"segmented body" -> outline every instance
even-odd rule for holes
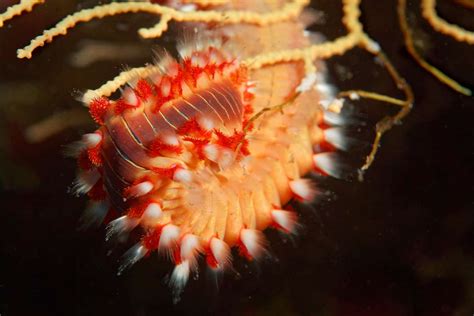
[[[327,141],[337,147],[341,143],[337,131],[328,127],[321,101],[327,101],[327,86],[320,81],[320,89],[304,89],[297,95],[298,87],[305,77],[304,62],[284,63],[250,71],[239,60],[271,51],[306,47],[310,44],[301,21],[296,19],[263,27],[253,25],[213,26],[200,28],[223,45],[207,42],[189,43],[180,49],[182,59],[177,61],[167,56],[160,62],[163,72],[130,83],[117,101],[97,97],[90,104],[92,117],[101,125],[97,131],[84,137],[85,148],[80,157],[80,190],[87,191],[92,200],[91,209],[109,220],[108,237],[126,233],[140,226],[144,235],[127,254],[123,269],[156,249],[170,252],[176,264],[171,282],[179,289],[185,284],[200,254],[204,255],[210,268],[220,271],[231,264],[230,247],[237,246],[248,259],[258,258],[264,250],[265,240],[261,232],[271,225],[290,234],[296,225],[296,214],[283,208],[293,198],[311,202],[316,189],[303,176],[315,168],[327,174],[332,170],[326,155],[312,150]],[[278,1],[256,3],[252,1],[234,1],[234,8],[259,11],[272,10],[281,5]],[[269,111],[256,121],[251,116],[267,108],[283,104],[290,99],[292,103],[280,111]]]

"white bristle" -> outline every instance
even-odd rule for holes
[[[210,242],[210,249],[212,253],[212,255],[215,259],[218,264],[218,269],[222,269],[230,265],[231,259],[231,257],[230,248],[227,243],[222,240],[215,237],[213,237]]]
[[[252,94],[256,94],[257,91],[255,86],[251,86],[247,88],[247,92]]]
[[[197,121],[200,127],[207,131],[214,129],[215,125],[214,120],[213,122],[212,118],[201,115],[199,117],[198,115]]]
[[[265,250],[265,238],[263,234],[260,230],[252,229],[242,229],[240,235],[240,239],[245,248],[245,249],[250,256],[255,259],[259,259]]]
[[[104,220],[109,208],[109,203],[106,201],[94,201],[89,203],[83,214],[80,219],[80,224],[79,229],[85,229],[94,226],[99,226]]]
[[[334,94],[334,89],[330,84],[320,82],[315,85],[316,90],[322,94],[324,96],[333,96]]]
[[[166,144],[168,145],[175,146],[179,146],[179,140],[176,134],[168,133],[161,137],[161,141]]]
[[[192,180],[192,172],[186,169],[180,168],[179,168],[174,172],[173,179],[174,181],[184,183],[190,183]]]
[[[296,92],[304,92],[309,90],[315,85],[316,81],[317,78],[315,73],[310,73],[305,76],[298,87],[296,88]]]
[[[138,225],[139,221],[138,219],[131,218],[126,215],[118,218],[112,221],[107,225],[106,230],[106,241],[110,240],[110,238],[114,237],[118,237],[124,234],[128,233],[132,230]]]
[[[330,111],[324,111],[324,116],[323,114],[324,121],[326,124],[331,125],[344,125],[346,122],[345,118],[341,115],[341,114]]]
[[[169,285],[173,292],[173,302],[176,303],[180,300],[180,296],[185,286],[189,279],[190,274],[190,270],[191,270],[189,261],[185,260],[180,263],[176,265],[174,269],[170,278]]]
[[[296,224],[296,220],[297,218],[295,213],[293,212],[277,209],[275,209],[271,211],[271,215],[273,220],[277,225],[278,227],[282,229],[286,232],[289,233],[293,233],[295,230]]]
[[[200,243],[199,238],[195,235],[191,234],[187,234],[182,238],[180,252],[181,260],[188,260],[193,266],[196,260],[196,257],[200,249]]]
[[[130,187],[128,190],[128,196],[131,197],[139,197],[147,194],[152,191],[154,186],[152,185],[154,184],[149,181],[145,181]]]
[[[348,143],[344,136],[343,131],[341,128],[331,128],[324,130],[324,136],[326,141],[338,149],[343,150],[347,150],[348,148]]]
[[[337,157],[335,153],[328,152],[326,153],[318,153],[314,155],[313,156],[313,161],[316,167],[318,168],[326,174],[333,177],[337,178],[341,178],[342,176],[341,171],[342,171],[337,162]]]
[[[80,171],[73,185],[72,190],[76,195],[84,194],[90,191],[100,178],[100,173],[95,169],[91,169],[93,170]]]
[[[123,92],[122,96],[126,104],[130,105],[131,106],[135,106],[135,107],[139,105],[139,100],[135,92],[131,88],[127,87]]]
[[[310,202],[311,201],[315,198],[316,192],[310,180],[306,179],[296,179],[298,180],[293,180],[289,182],[289,185],[292,192],[300,199],[304,201]]]
[[[217,145],[213,144],[208,144],[203,147],[203,151],[206,158],[214,162],[217,162],[219,154],[219,149]]]
[[[90,149],[96,147],[102,140],[102,134],[98,132],[94,133],[89,133],[85,134],[82,136],[82,140],[85,146]]]
[[[218,163],[221,170],[224,170],[231,166],[232,164],[235,160],[235,154],[232,150],[226,149],[221,149],[220,152],[218,159]]]
[[[128,268],[134,264],[142,258],[148,253],[148,249],[147,249],[140,243],[138,243],[127,251],[123,256],[121,261],[122,261],[121,265],[119,267],[118,271],[118,275],[122,274],[123,271]]]
[[[163,212],[159,204],[157,203],[150,203],[146,208],[141,219],[141,220],[143,224],[151,226],[157,224],[157,223],[161,217]]]
[[[169,80],[162,80],[160,85],[161,91],[161,95],[164,97],[168,97],[170,93],[171,89],[171,84]]]
[[[167,224],[162,229],[158,247],[159,251],[168,250],[173,247],[176,243],[179,237],[180,233],[180,228],[172,224]]]

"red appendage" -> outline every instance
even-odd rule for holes
[[[183,150],[181,146],[179,145],[172,145],[164,143],[159,139],[156,139],[150,143],[149,148],[148,155],[151,157],[155,157],[159,156],[164,152],[171,152],[177,154],[181,154]]]
[[[89,109],[90,114],[94,121],[99,124],[104,124],[105,115],[110,105],[110,103],[108,99],[104,97],[100,97],[95,99],[90,102]]]

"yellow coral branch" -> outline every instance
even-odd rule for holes
[[[20,15],[25,11],[29,12],[32,10],[33,6],[37,4],[44,3],[45,0],[22,0],[21,2],[9,8],[3,13],[0,14],[0,27],[2,27],[6,21],[11,19],[15,16]]]
[[[439,17],[436,11],[436,0],[422,0],[421,5],[422,12],[423,16],[430,24],[435,30],[439,32],[449,36],[459,41],[465,42],[469,44],[474,44],[474,32],[466,30],[459,26],[454,24],[452,24]]]
[[[144,67],[139,67],[135,68],[125,71],[121,72],[118,76],[102,85],[101,87],[95,90],[87,90],[85,94],[83,95],[82,100],[85,106],[89,106],[90,101],[96,98],[103,96],[109,96],[113,93],[120,87],[131,81],[141,77],[147,77],[152,75],[160,71],[159,67],[155,66],[148,66]]]
[[[172,20],[179,22],[217,22],[226,24],[247,23],[259,25],[266,25],[280,21],[291,19],[299,15],[304,6],[308,4],[308,0],[293,0],[285,5],[279,10],[272,12],[261,14],[256,12],[246,11],[207,11],[185,12],[179,11],[175,9],[151,3],[139,2],[113,3],[83,10],[67,17],[61,21],[54,27],[43,32],[43,34],[33,39],[29,45],[24,48],[17,51],[17,58],[31,58],[33,50],[49,42],[58,35],[65,35],[69,29],[81,22],[86,22],[96,18],[101,18],[126,13],[143,12],[160,15],[166,23],[162,23],[157,29],[152,28],[152,30],[141,29],[139,33],[149,35],[155,33],[159,34],[167,27],[167,23]]]
[[[469,89],[461,85],[451,78],[446,75],[442,71],[428,63],[417,51],[413,42],[411,31],[408,25],[406,18],[406,0],[399,0],[398,5],[398,14],[400,26],[402,31],[406,47],[409,53],[415,60],[420,66],[430,73],[435,77],[441,82],[448,86],[452,89],[458,92],[468,96],[472,95],[472,91]]]

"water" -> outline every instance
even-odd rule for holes
[[[56,1],[36,7],[34,12],[12,20],[0,32],[0,152],[2,259],[4,267],[0,273],[0,314],[5,315],[149,315],[202,313],[242,315],[471,315],[474,308],[474,280],[472,274],[474,243],[473,186],[472,182],[474,150],[472,122],[474,101],[449,90],[417,66],[404,50],[395,12],[396,1],[362,1],[363,21],[369,34],[380,43],[397,68],[413,87],[416,98],[415,108],[402,125],[387,133],[375,162],[362,183],[327,180],[323,185],[334,194],[315,205],[316,211],[301,209],[304,230],[295,242],[284,242],[275,231],[268,234],[276,260],[253,265],[239,260],[234,265],[239,274],[229,273],[221,282],[201,272],[197,281],[190,281],[179,304],[173,306],[170,291],[163,280],[172,266],[154,256],[138,264],[124,275],[117,277],[117,260],[124,249],[110,248],[104,243],[104,230],[77,231],[77,222],[86,201],[67,193],[75,173],[75,162],[63,158],[63,147],[94,127],[91,122],[67,130],[37,144],[28,143],[23,134],[27,127],[54,113],[82,107],[75,99],[77,92],[98,86],[118,73],[123,65],[138,66],[152,59],[152,48],[173,46],[173,32],[158,41],[139,40],[135,33],[139,27],[153,25],[157,18],[141,14],[116,17],[84,24],[38,51],[30,61],[15,59],[14,52],[45,28],[50,27],[68,13],[93,5],[95,1]],[[436,34],[415,14],[416,33],[429,60],[466,85],[473,87],[474,48]],[[341,88],[363,88],[401,97],[384,72],[366,52],[356,50],[329,62],[333,81]],[[95,40],[133,48],[115,58],[80,68],[73,65],[70,58],[85,44],[83,40]],[[312,6],[324,11],[326,24],[315,27],[329,38],[345,34],[340,22],[340,6],[336,1],[324,0]],[[457,8],[447,1],[439,6],[443,16],[473,30],[474,11]],[[354,104],[360,108],[359,114],[371,124],[384,114],[394,112],[394,107],[364,101]],[[77,110],[78,120],[85,116],[85,110]],[[360,162],[364,158],[358,152],[353,159]],[[12,1],[2,1],[1,10]],[[410,8],[417,9],[418,1],[414,1]]]

